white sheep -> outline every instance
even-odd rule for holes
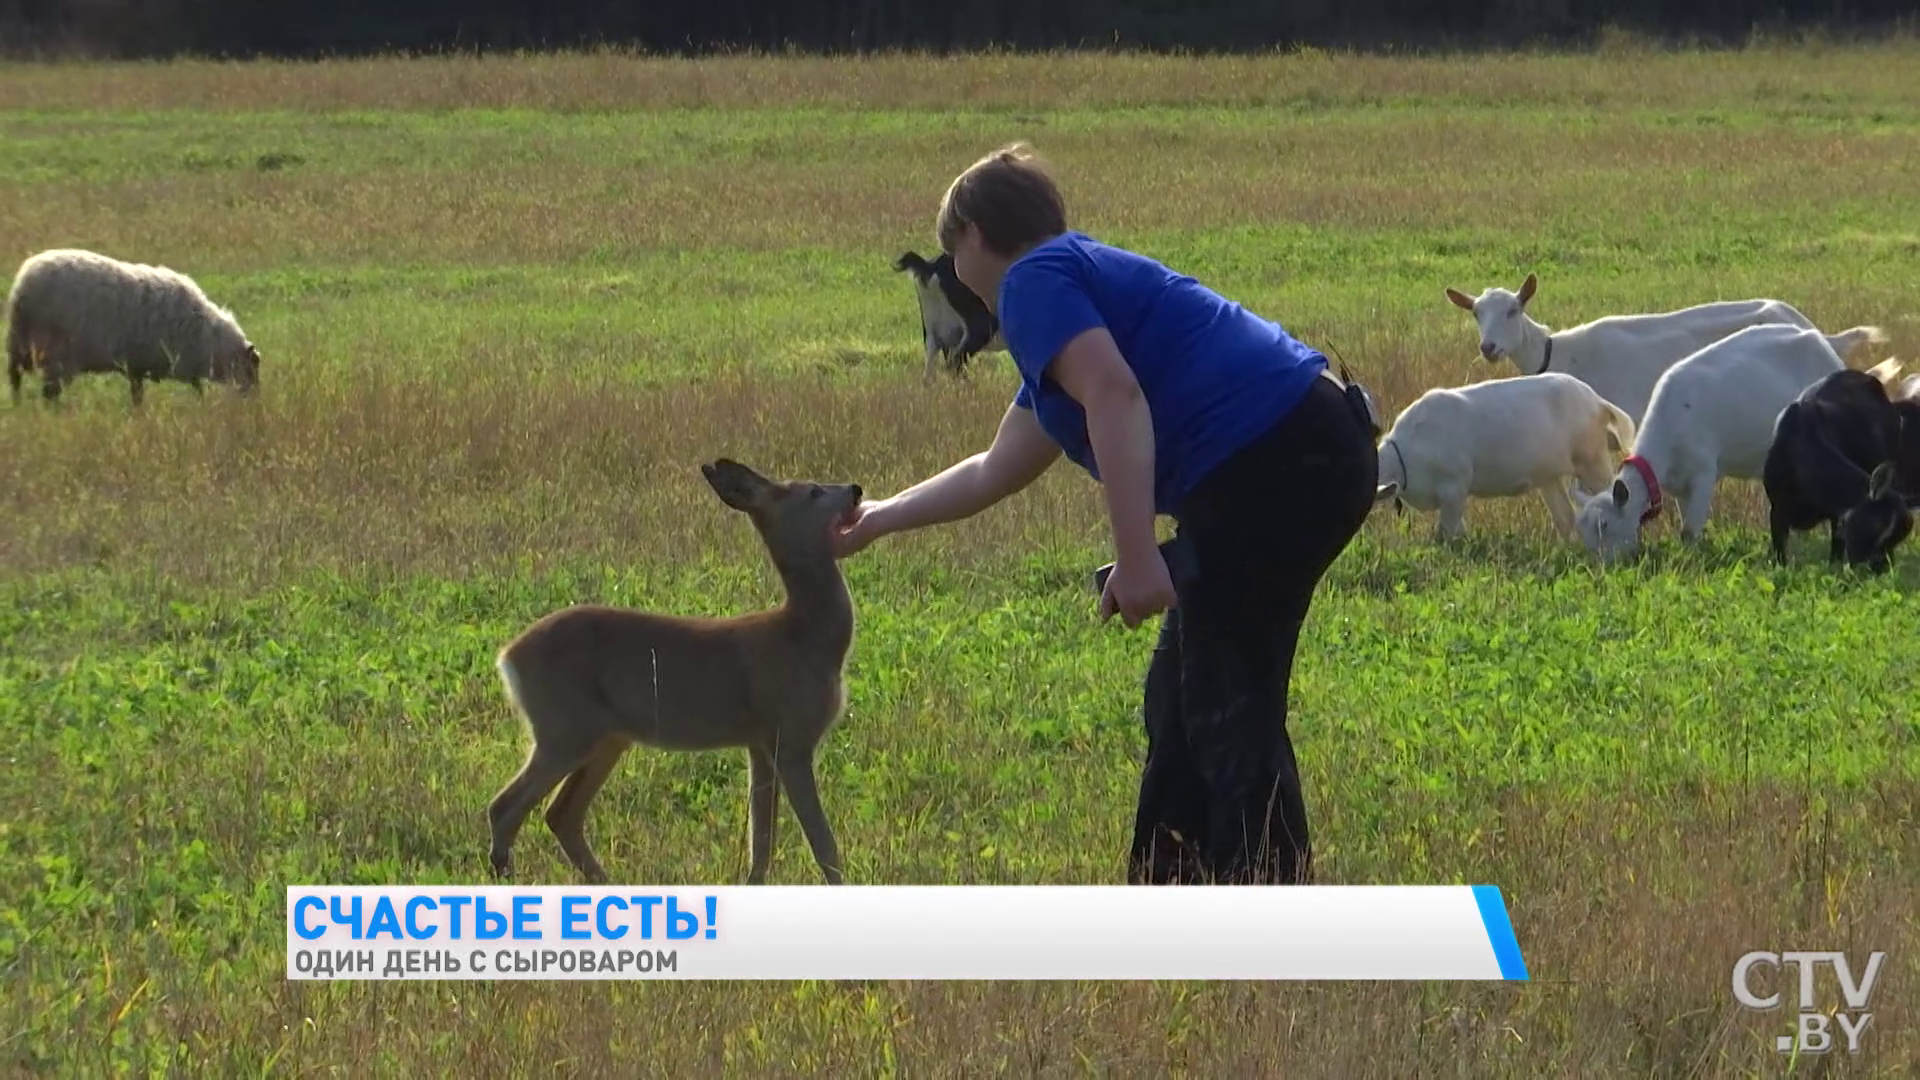
[[[1614,469],[1618,452],[1630,446],[1635,436],[1634,420],[1586,384],[1564,373],[1546,373],[1429,390],[1400,413],[1378,447],[1380,483],[1376,490],[1376,504],[1393,499],[1427,512],[1439,508],[1436,536],[1447,541],[1463,533],[1463,515],[1468,498],[1508,498],[1539,491],[1559,532],[1571,540],[1576,534],[1567,480],[1580,477],[1592,489],[1604,484]]]
[[[188,382],[199,393],[205,379],[251,391],[258,383],[261,356],[228,309],[215,305],[190,277],[165,267],[125,262],[86,250],[56,249],[32,255],[20,265],[7,300],[8,376],[13,403],[20,403],[22,376],[36,367],[41,373],[43,398],[56,402],[64,385],[80,374],[119,371],[129,378],[133,404],[142,403],[145,380],[173,379]]]
[[[1756,480],[1761,476],[1779,413],[1807,387],[1845,366],[1840,350],[1847,335],[1831,335],[1790,325],[1772,324],[1743,329],[1682,359],[1659,379],[1631,452],[1621,464],[1609,491],[1589,495],[1596,488],[1584,485],[1574,494],[1582,504],[1577,516],[1582,541],[1590,551],[1609,559],[1639,549],[1641,526],[1659,514],[1669,496],[1680,504],[1683,540],[1696,542],[1702,535],[1719,477]]]
[[[1488,288],[1475,300],[1450,287],[1444,290],[1449,301],[1474,315],[1480,331],[1480,353],[1490,363],[1504,356],[1524,375],[1559,370],[1582,380],[1642,424],[1656,382],[1673,364],[1730,334],[1750,326],[1776,324],[1808,330],[1817,329],[1806,316],[1784,301],[1763,298],[1706,303],[1661,313],[1608,316],[1556,332],[1531,317],[1525,309],[1537,289],[1537,277],[1530,272],[1517,294],[1501,287]],[[1885,343],[1887,337],[1879,327],[1859,326],[1839,334],[1836,348],[1844,360],[1862,343]]]

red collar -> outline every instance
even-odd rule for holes
[[[1649,492],[1649,504],[1640,519],[1643,524],[1659,514],[1664,504],[1661,489],[1651,465],[1643,458],[1636,454],[1628,456],[1623,463],[1631,466],[1639,473]]]

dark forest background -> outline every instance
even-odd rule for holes
[[[500,50],[617,45],[661,53],[695,54],[734,50],[853,52],[895,49],[944,51],[986,48],[1119,47],[1150,50],[1239,51],[1301,44],[1362,49],[1587,44],[1606,28],[1701,44],[1738,44],[1755,31],[1807,30],[1843,37],[1881,32],[1910,17],[1920,0],[0,0],[0,52],[14,55],[73,54],[128,58],[175,55],[312,57],[394,51]]]

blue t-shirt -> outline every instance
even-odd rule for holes
[[[1166,515],[1211,470],[1269,428],[1300,401],[1327,363],[1324,355],[1289,336],[1282,327],[1147,257],[1100,243],[1079,232],[1068,232],[1033,248],[1008,268],[997,297],[1003,338],[1023,380],[1015,404],[1034,410],[1041,428],[1060,445],[1066,456],[1098,479],[1082,406],[1045,374],[1066,343],[1090,328],[1106,326],[1140,385],[1151,414],[1155,445],[1155,511]]]

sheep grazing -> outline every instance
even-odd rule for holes
[[[1609,491],[1591,495],[1583,484],[1575,496],[1582,504],[1576,518],[1584,545],[1607,559],[1639,549],[1641,527],[1660,513],[1669,494],[1680,503],[1683,539],[1693,543],[1702,535],[1718,478],[1760,479],[1779,412],[1816,381],[1845,367],[1838,351],[1845,338],[1785,324],[1768,324],[1743,329],[1688,356],[1659,377],[1631,453],[1621,464]]]
[[[1810,530],[1824,521],[1830,528],[1830,562],[1869,567],[1876,574],[1890,569],[1892,550],[1906,539],[1912,527],[1908,504],[1894,484],[1903,445],[1920,435],[1920,402],[1898,401],[1888,393],[1900,369],[1899,361],[1890,359],[1866,372],[1842,369],[1809,386],[1779,413],[1761,476],[1768,500],[1772,552],[1777,562],[1785,565],[1790,532]],[[1914,388],[1910,380],[1901,390]]]
[[[943,253],[930,262],[911,250],[901,255],[894,264],[894,270],[910,272],[915,279],[925,347],[925,380],[933,379],[936,358],[944,358],[948,371],[957,376],[976,353],[1005,351],[997,318],[989,311],[983,301],[958,279],[951,255]]]
[[[1480,330],[1480,353],[1489,363],[1507,357],[1523,375],[1559,370],[1582,380],[1641,424],[1659,377],[1680,360],[1737,331],[1753,325],[1785,325],[1807,330],[1817,329],[1807,317],[1787,303],[1766,298],[1707,303],[1662,313],[1609,316],[1557,332],[1534,320],[1525,310],[1537,289],[1537,276],[1529,274],[1517,293],[1498,287],[1488,288],[1475,300],[1450,287],[1444,292],[1450,302],[1474,315]],[[1863,326],[1844,331],[1835,347],[1844,360],[1862,343],[1883,343],[1888,337],[1877,327]]]
[[[1579,478],[1593,489],[1605,484],[1619,457],[1635,438],[1635,421],[1583,382],[1565,373],[1546,373],[1429,390],[1400,413],[1379,446],[1379,478],[1375,504],[1391,499],[1428,511],[1439,508],[1436,536],[1445,541],[1460,536],[1468,498],[1504,498],[1539,491],[1558,530],[1570,539],[1576,536],[1573,507],[1567,491],[1568,478]]]
[[[64,386],[83,373],[122,372],[129,378],[133,405],[142,403],[145,382],[169,379],[187,382],[199,393],[205,380],[232,385],[247,393],[258,385],[261,356],[229,311],[214,304],[191,278],[168,268],[125,262],[86,250],[56,249],[33,255],[20,264],[8,298],[8,376],[13,403],[20,403],[23,374],[36,369],[41,373],[43,399],[56,402]]]

